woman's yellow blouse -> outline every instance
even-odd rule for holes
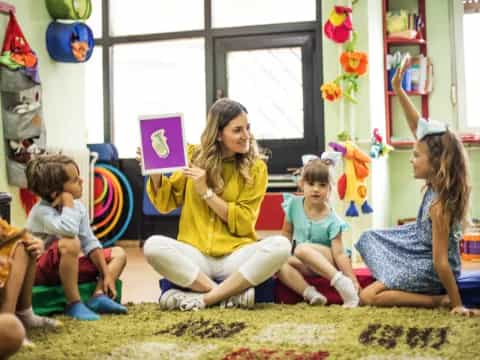
[[[225,159],[223,165],[222,177],[225,183],[224,192],[219,195],[228,204],[228,221],[224,222],[208,205],[195,190],[192,180],[184,176],[182,171],[175,172],[169,177],[162,177],[162,186],[154,193],[150,179],[147,184],[147,194],[157,210],[162,213],[167,213],[183,205],[180,218],[178,240],[189,244],[200,250],[203,254],[215,257],[223,256],[231,253],[236,249],[246,244],[255,242],[257,238],[255,227],[262,199],[266,191],[268,176],[266,164],[261,159],[257,159],[250,170],[251,182],[247,185],[235,164],[234,160]],[[188,154],[190,160],[193,153],[194,147],[189,145]]]

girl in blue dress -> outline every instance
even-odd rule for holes
[[[326,297],[304,280],[304,275],[320,275],[329,280],[332,286],[336,288],[343,300],[344,307],[356,307],[359,302],[358,291],[360,287],[357,278],[353,272],[350,260],[344,250],[342,240],[342,232],[348,228],[347,224],[337,215],[328,203],[329,196],[332,188],[331,172],[328,160],[322,160],[317,158],[308,162],[303,169],[299,184],[303,191],[304,196],[296,196],[292,194],[284,194],[284,201],[282,205],[285,213],[285,219],[282,231],[284,235],[294,243],[292,255],[280,270],[278,276],[282,282],[304,298],[309,305],[324,305],[327,301]]]
[[[425,192],[415,223],[387,230],[371,230],[363,233],[355,246],[375,278],[376,281],[361,291],[360,296],[362,304],[381,306],[413,306],[430,308],[450,304],[452,314],[471,315],[473,311],[463,306],[456,280],[460,273],[461,265],[459,251],[459,241],[461,234],[461,225],[466,223],[469,198],[471,188],[469,182],[467,158],[462,144],[458,137],[443,124],[422,119],[405,92],[401,87],[401,80],[409,61],[407,56],[392,80],[393,89],[397,95],[409,126],[417,140],[415,144],[411,161],[415,179],[425,179]],[[448,296],[442,295],[446,292]]]

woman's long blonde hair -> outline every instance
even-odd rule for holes
[[[448,129],[443,135],[432,135],[425,137],[422,141],[426,143],[429,151],[429,160],[432,167],[432,175],[428,179],[432,187],[438,194],[439,200],[447,214],[450,218],[451,224],[457,222],[465,226],[469,224],[469,217],[468,213],[471,188],[468,165],[468,159],[464,147],[456,134]]]
[[[207,124],[201,136],[201,145],[194,152],[192,159],[193,164],[205,170],[207,174],[207,184],[217,194],[222,193],[225,185],[222,176],[222,163],[223,159],[221,143],[218,140],[219,134],[229,123],[232,120],[243,113],[247,114],[246,108],[241,104],[235,101],[225,98],[216,101],[209,110],[207,120]],[[250,172],[251,167],[259,155],[257,144],[252,134],[250,134],[250,144],[249,151],[244,154],[235,154],[235,161],[241,175],[248,184],[251,181]]]

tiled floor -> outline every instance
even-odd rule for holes
[[[121,246],[126,250],[128,260],[126,268],[121,277],[123,281],[122,303],[131,302],[135,303],[148,302],[157,302],[159,295],[159,286],[158,281],[160,277],[147,262],[141,250],[138,246],[139,241],[122,241],[117,244]],[[480,270],[480,262],[463,262],[463,269],[475,269]]]
[[[139,242],[137,241],[122,241],[118,244],[124,248],[127,254],[127,265],[121,277],[123,282],[122,297],[122,303],[132,302],[134,303],[149,302],[157,302],[159,295],[159,282],[160,277],[147,262],[142,251],[138,246]]]

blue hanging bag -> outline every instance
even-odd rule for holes
[[[54,21],[49,24],[46,35],[47,50],[51,58],[60,62],[68,62],[75,63],[88,61],[93,52],[94,44],[94,39],[92,30],[85,24],[80,22],[68,23],[62,23]]]

